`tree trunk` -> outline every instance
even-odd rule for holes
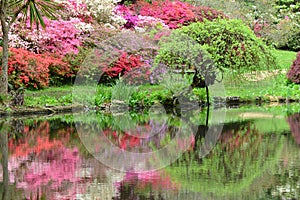
[[[9,37],[8,39],[9,28],[5,25],[2,24],[3,41],[2,42],[2,52],[1,73],[2,71],[0,78],[0,95],[7,95],[8,93],[8,55],[9,51],[8,47]]]
[[[2,163],[1,161],[3,172],[3,187],[2,200],[6,200],[9,199],[9,181],[8,162],[8,126],[7,122],[1,122],[0,125],[0,151],[2,155]]]
[[[7,17],[8,0],[1,0],[0,11],[0,16],[2,32],[3,36],[2,47],[2,60],[1,65],[0,84],[0,95],[7,95],[8,93],[8,50],[9,52],[8,46],[9,40],[8,33],[9,35],[10,23],[6,20],[8,20]]]

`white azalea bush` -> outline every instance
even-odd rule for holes
[[[113,25],[118,24],[116,25],[124,23],[124,20],[119,17],[114,11],[116,4],[121,1],[119,0],[85,0],[85,4],[88,6],[89,10],[92,14],[94,16],[95,20],[101,23],[114,23]]]

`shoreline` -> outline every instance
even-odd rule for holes
[[[130,107],[125,105],[125,103],[119,102],[118,104],[112,107],[112,103],[107,103],[98,107],[93,108],[89,108],[84,105],[78,105],[56,106],[39,106],[34,107],[32,106],[28,107],[24,106],[18,107],[14,107],[0,108],[0,118],[7,117],[17,117],[24,116],[41,115],[45,115],[66,114],[75,112],[90,111],[92,110],[97,111],[106,111],[110,112],[113,110],[129,110],[141,111],[142,110],[149,109],[149,107],[145,107],[141,103],[134,107]],[[281,97],[275,97],[271,96],[267,98],[260,97],[256,97],[255,100],[251,99],[244,99],[237,96],[232,96],[228,97],[214,97],[213,101],[213,105],[217,108],[228,107],[237,107],[237,106],[254,104],[258,105],[265,104],[271,103],[269,104],[277,103],[278,105],[283,104],[287,104],[300,102],[300,99],[287,98]],[[173,108],[178,107],[178,103],[176,105],[169,103],[162,105],[166,108]],[[206,103],[198,102],[200,107],[207,107]]]

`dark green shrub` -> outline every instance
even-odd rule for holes
[[[279,13],[288,12],[296,13],[299,12],[300,7],[300,3],[299,0],[275,0],[275,4],[274,6],[278,11]]]
[[[300,51],[300,32],[296,32],[298,33],[292,35],[288,40],[287,45],[288,50],[295,51]]]
[[[300,52],[298,52],[296,60],[295,60],[291,66],[291,67],[287,74],[288,79],[293,82],[297,84],[300,84]]]
[[[267,70],[271,68],[276,68],[275,58],[270,47],[267,46],[261,39],[257,38],[253,32],[239,20],[224,20],[220,19],[215,21],[205,21],[202,23],[195,23],[177,30],[176,31],[187,34],[201,45],[205,49],[210,53],[215,64],[220,68],[224,70],[230,70],[231,73],[239,74],[243,72],[250,72],[260,70]]]

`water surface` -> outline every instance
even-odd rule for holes
[[[0,120],[1,163],[0,170],[0,191],[2,199],[102,199],[128,200],[143,199],[238,199],[300,199],[300,121],[299,106],[295,105],[286,106],[248,106],[232,109],[222,109],[227,114],[220,134],[215,127],[220,127],[213,120],[214,115],[207,115],[206,111],[193,110],[186,116],[177,112],[147,113],[136,113],[132,112],[107,114],[95,113],[32,118],[13,118]],[[176,140],[176,158],[169,163],[166,157],[157,157],[147,160],[143,165],[157,166],[152,163],[160,163],[161,169],[140,173],[144,166],[127,164],[136,161],[118,157],[123,151],[139,154],[153,152],[167,147]],[[102,163],[92,155],[100,152],[107,157],[107,161],[115,161],[120,169],[114,169]],[[216,143],[210,144],[205,142],[207,138],[216,139]],[[111,146],[116,147],[120,150],[111,155]],[[188,135],[177,136],[189,130]],[[93,148],[87,147],[87,143],[92,144]],[[187,129],[186,124],[193,128]]]

